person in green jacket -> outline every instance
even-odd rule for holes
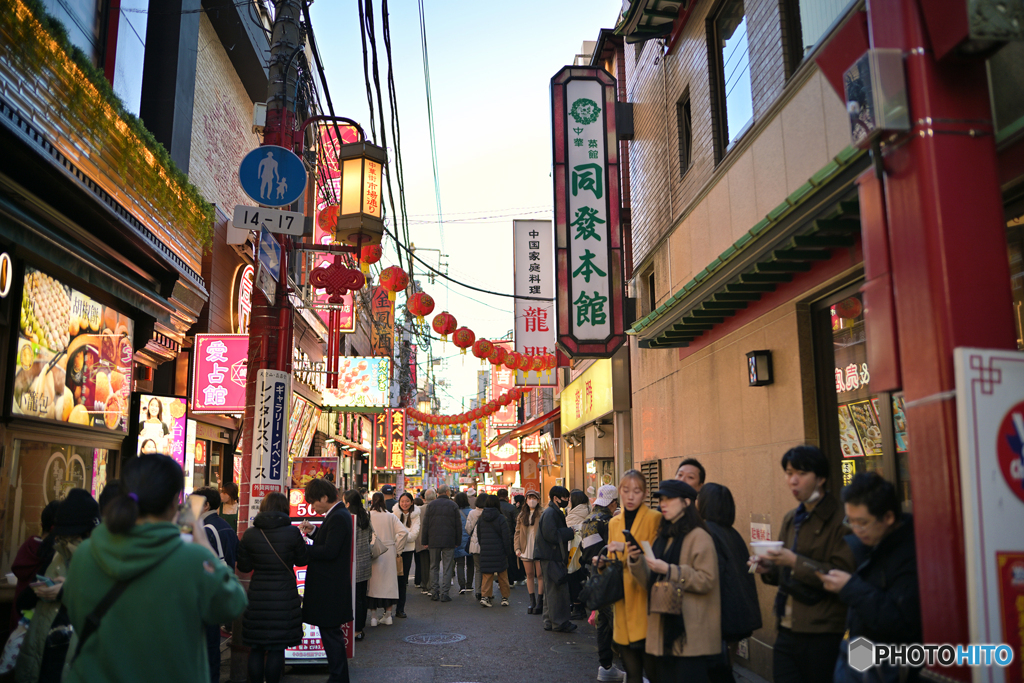
[[[204,625],[231,621],[246,609],[246,593],[230,568],[216,558],[204,533],[195,534],[193,542],[186,542],[176,522],[184,478],[180,467],[172,458],[155,453],[130,459],[124,469],[122,494],[106,507],[103,524],[77,550],[66,580],[63,599],[76,632],[83,641],[64,678],[65,683],[124,682],[170,683],[210,681]],[[120,597],[109,608],[90,637],[84,634],[87,618],[118,582],[129,582]]]

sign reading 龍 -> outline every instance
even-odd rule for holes
[[[615,79],[603,69],[565,67],[552,78],[555,229],[557,241],[558,295],[558,340],[573,357],[609,357],[623,344],[624,338],[622,305],[623,301],[622,246],[619,218],[620,201],[617,140],[615,132]]]
[[[555,293],[553,227],[551,221],[528,221],[513,221],[513,232],[515,261],[514,272],[515,308],[515,350],[527,356],[542,356],[555,353]],[[541,373],[516,371],[516,384],[522,386],[553,386],[557,384],[555,372]]]

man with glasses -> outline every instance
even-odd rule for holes
[[[863,636],[875,643],[904,644],[923,642],[914,535],[911,516],[902,513],[895,487],[875,472],[856,474],[842,494],[846,515],[846,523],[854,533],[845,537],[853,553],[857,569],[853,574],[835,568],[819,575],[825,589],[836,594],[849,608],[847,623],[849,641]],[[907,681],[919,681],[919,670],[911,669]]]

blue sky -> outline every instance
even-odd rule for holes
[[[552,206],[549,80],[564,64],[571,64],[583,41],[596,39],[601,28],[612,28],[622,3],[616,0],[566,0],[554,2],[482,3],[424,0],[444,227],[437,226],[429,139],[418,7],[412,0],[390,2],[390,23],[410,232],[417,249],[443,249],[451,275],[459,280],[496,291],[512,292],[512,218],[550,219]],[[336,113],[358,120],[369,131],[356,2],[320,0],[311,6],[313,27],[323,58]],[[439,279],[432,285],[417,273],[427,292],[437,300],[437,311],[447,310],[479,336],[497,339],[513,328],[512,300],[475,293]],[[478,360],[470,356],[450,359],[435,370],[450,381],[445,412],[461,412],[463,399],[475,393]],[[387,112],[386,69],[382,36],[377,39],[386,116]],[[459,352],[450,342],[444,347],[436,343],[434,356],[453,356]],[[376,26],[380,36],[383,15],[380,1],[375,1]],[[385,260],[395,264],[394,247],[386,244]],[[417,254],[429,262],[436,263],[437,251]],[[394,145],[388,128],[388,145]]]

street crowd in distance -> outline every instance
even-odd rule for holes
[[[647,481],[636,469],[625,472],[618,483],[587,492],[554,486],[544,495],[532,489],[510,501],[506,489],[493,494],[455,493],[445,484],[414,494],[385,484],[379,492],[339,491],[328,479],[313,479],[305,486],[305,500],[322,522],[292,524],[287,497],[276,493],[264,497],[252,525],[239,537],[233,525],[237,517],[237,487],[198,489],[180,506],[184,482],[181,467],[167,455],[145,454],[129,461],[119,482],[108,484],[97,501],[80,488],[42,510],[42,535],[28,539],[20,549],[12,569],[18,580],[11,634],[0,667],[20,683],[120,681],[219,681],[221,632],[242,614],[242,642],[249,648],[248,675],[252,683],[277,683],[284,673],[284,650],[302,642],[304,622],[319,627],[331,683],[350,680],[343,625],[352,621],[357,642],[404,618],[410,584],[440,604],[469,593],[482,609],[509,608],[510,588],[523,583],[529,595],[528,614],[539,616],[537,629],[570,635],[586,619],[598,632],[597,680],[659,683],[734,680],[728,648],[774,619],[779,627],[773,655],[774,683],[843,683],[860,679],[847,662],[847,643],[860,636],[890,645],[922,641],[912,519],[901,510],[894,486],[876,473],[857,474],[837,499],[828,483],[828,460],[815,446],[799,446],[783,454],[780,469],[798,506],[784,517],[778,540],[753,542],[754,553],[735,528],[735,504],[728,486],[705,481],[708,473],[696,459],[688,459],[652,493],[658,509],[648,507]],[[756,577],[777,589],[770,614],[763,614],[757,599]],[[920,670],[881,666],[882,680],[918,680]],[[298,594],[294,568],[307,566],[304,593]],[[236,574],[251,575],[247,594]]]

